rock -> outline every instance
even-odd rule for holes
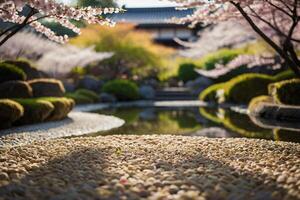
[[[33,95],[31,86],[27,83],[23,81],[10,81],[0,84],[0,98],[31,98]]]
[[[100,101],[104,103],[115,103],[117,100],[115,96],[107,93],[101,93],[100,96]]]
[[[192,81],[188,81],[185,85],[187,87],[191,89],[193,93],[194,94],[198,94],[209,86],[213,84],[213,81],[211,79],[201,76],[203,77],[200,77]]]
[[[77,88],[86,89],[91,90],[95,92],[99,92],[101,89],[104,83],[103,81],[99,80],[92,76],[85,76],[83,77],[78,81]]]
[[[149,100],[154,99],[156,94],[155,95],[155,91],[154,88],[148,85],[144,85],[139,88],[139,92],[142,98],[145,99]]]
[[[54,79],[35,79],[28,82],[32,88],[34,97],[60,97],[64,96],[65,90],[65,89],[62,82],[58,80]]]

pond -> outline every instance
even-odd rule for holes
[[[272,140],[285,141],[300,142],[300,129],[286,128],[266,128],[253,123],[258,120],[251,119],[247,114],[241,114],[228,109],[199,107],[156,108],[158,107],[149,107],[145,108],[118,108],[102,110],[96,113],[111,115],[124,119],[126,123],[122,127],[105,132],[97,133],[89,136],[106,135],[141,135],[160,134],[183,135],[194,136],[217,137],[227,138],[238,137],[256,138]]]

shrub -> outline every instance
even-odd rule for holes
[[[6,99],[2,99],[1,101],[0,99],[0,129],[5,128],[9,128],[13,122],[14,122],[20,118],[24,114],[24,110],[22,106],[18,103],[14,101]]]
[[[269,94],[274,98],[275,102],[280,104],[295,105],[300,105],[300,79],[291,79],[293,80],[288,80],[279,82],[272,84],[269,85]]]
[[[65,96],[66,97],[71,99],[75,101],[76,104],[89,104],[93,103],[93,99],[92,99],[87,96],[80,94],[73,92],[75,93],[66,93]]]
[[[263,95],[267,95],[268,93],[268,85],[273,81],[272,77],[266,75],[258,74],[252,74],[251,73],[247,74],[241,75],[233,79],[226,83],[226,100],[233,103],[244,104],[248,104],[251,100],[252,98]]]
[[[80,95],[86,96],[91,99],[94,101],[92,102],[98,102],[99,100],[99,96],[97,95],[98,94],[90,90],[84,89],[80,89],[75,92]]]
[[[0,85],[0,98],[29,98],[33,96],[32,91],[32,89],[28,83],[23,81],[8,81],[1,84]]]
[[[218,91],[219,91],[223,90],[224,92],[224,88],[225,84],[223,83],[218,83],[220,84],[216,84],[211,86],[207,88],[203,91],[201,92],[200,97],[199,95],[200,100],[208,102],[213,102],[217,103],[219,102]]]
[[[23,70],[26,75],[28,81],[29,80],[41,78],[43,77],[43,76],[42,72],[41,72],[34,67],[32,65],[29,61],[21,59],[17,60],[7,60],[3,62],[6,63],[13,65],[22,70]]]
[[[278,74],[274,77],[274,80],[277,82],[290,79],[296,78],[296,76],[294,72],[290,70],[285,70],[287,71],[284,71]]]
[[[103,86],[103,92],[110,93],[108,94],[113,94],[117,99],[122,101],[131,100],[135,100],[139,98],[139,92],[138,87],[134,82],[126,80],[120,80],[116,79],[108,82]]]
[[[22,125],[38,123],[43,122],[49,117],[51,113],[54,109],[54,106],[50,102],[38,99],[15,99],[13,100],[17,102],[20,104],[24,107],[24,115],[18,120],[16,122],[17,125]]]
[[[65,90],[65,89],[62,82],[58,80],[54,79],[37,79],[29,81],[29,83],[33,90],[33,96],[36,97],[60,97],[64,96]]]
[[[220,50],[215,52],[207,55],[203,57],[199,63],[202,69],[211,70],[215,68],[216,66],[216,64],[220,64],[225,65],[227,64],[235,58],[242,53],[244,53],[237,49],[235,50],[226,49],[222,49]]]
[[[48,116],[46,120],[48,121],[52,121],[59,120],[66,118],[68,114],[73,108],[75,104],[75,103],[72,99],[66,98],[48,97],[43,97],[38,99],[49,102],[54,106],[54,110],[51,112],[50,116]]]
[[[191,80],[195,80],[199,75],[195,72],[196,65],[195,65],[192,63],[184,63],[180,65],[178,72],[178,78],[183,81],[186,82]]]
[[[26,74],[22,70],[18,68],[13,65],[12,65],[5,63],[0,63],[0,83],[7,82],[5,81],[18,80],[22,81],[26,80]]]

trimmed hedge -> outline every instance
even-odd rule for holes
[[[0,83],[1,83],[9,81],[17,80],[24,81],[26,80],[26,74],[20,69],[13,65],[5,63],[0,63]]]
[[[17,102],[20,104],[24,107],[24,115],[18,120],[16,122],[17,125],[21,125],[32,124],[43,122],[49,117],[54,109],[54,105],[49,102],[44,100],[36,99],[15,99],[13,100]]]
[[[66,118],[69,113],[73,108],[75,104],[75,103],[72,99],[66,98],[48,97],[39,98],[39,100],[41,100],[49,102],[54,106],[54,110],[51,112],[50,116],[47,117],[46,121],[52,121],[61,120],[65,118]]]
[[[31,65],[30,61],[23,59],[19,59],[17,60],[7,60],[3,62],[6,63],[13,65],[22,70],[26,74],[27,78],[27,80],[38,79],[38,78],[42,78],[43,76],[42,72],[41,72]]]
[[[66,93],[65,96],[66,97],[71,99],[75,101],[76,104],[92,104],[94,102],[93,99],[92,99],[87,96],[74,92],[75,93]]]
[[[22,117],[24,113],[24,108],[18,103],[14,101],[6,99],[2,99],[1,101],[0,99],[0,129],[7,128],[9,128],[14,122]]]
[[[1,83],[0,86],[0,98],[30,98],[33,96],[32,89],[28,83],[23,81],[6,81],[8,82]]]
[[[269,85],[269,93],[274,99],[276,103],[290,105],[300,105],[300,79],[291,79],[293,80],[288,80],[275,83]]]
[[[75,91],[77,92],[76,93],[80,95],[86,96],[93,100],[93,102],[99,102],[100,99],[98,95],[96,95],[98,94],[90,90],[84,89],[79,89]]]
[[[269,76],[260,74],[253,74],[249,73],[251,74],[246,74],[242,75],[230,80],[230,81],[226,83],[226,99],[228,102],[240,104],[248,104],[251,100],[253,98],[259,96],[268,94],[268,85],[273,82],[273,78]]]
[[[33,96],[36,97],[63,97],[65,92],[65,89],[62,82],[58,80],[54,79],[37,79],[29,81],[29,83],[33,90]]]
[[[139,91],[138,87],[134,82],[127,80],[121,80],[117,79],[107,82],[103,87],[103,92],[107,93],[112,94],[119,100],[122,101],[131,100],[135,100],[139,98]]]
[[[184,82],[190,81],[191,80],[195,80],[198,76],[199,78],[199,74],[197,74],[195,70],[196,66],[195,64],[191,63],[184,63],[180,65],[178,71],[178,76],[179,80],[182,80]]]
[[[217,92],[220,90],[224,90],[225,84],[223,83],[218,83],[220,84],[215,84],[207,88],[203,91],[201,92],[199,97],[202,101],[218,103],[219,102],[219,98],[217,96]]]

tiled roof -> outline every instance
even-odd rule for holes
[[[126,12],[117,14],[112,16],[112,19],[117,22],[126,22],[140,24],[166,24],[170,23],[168,21],[174,17],[179,18],[185,17],[189,15],[193,14],[193,9],[183,10],[178,10],[177,11],[175,7],[160,7],[156,8],[125,8]]]

